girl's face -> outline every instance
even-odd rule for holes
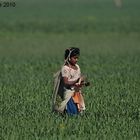
[[[73,66],[74,65],[77,63],[79,57],[78,56],[74,56],[70,58],[70,62]]]

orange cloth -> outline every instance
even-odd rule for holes
[[[75,92],[72,98],[73,98],[74,102],[75,103],[76,103],[79,111],[83,110],[84,107],[85,109],[84,105],[85,107],[84,102],[84,100],[82,94],[79,92]]]

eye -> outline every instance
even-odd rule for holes
[[[74,59],[78,59],[78,57],[74,57]]]

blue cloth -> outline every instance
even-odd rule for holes
[[[72,98],[71,97],[67,104],[67,111],[66,109],[67,114],[72,115],[74,114],[78,114],[79,113],[78,110],[77,106],[74,102]]]

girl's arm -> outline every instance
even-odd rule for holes
[[[63,80],[66,87],[77,86],[82,86],[85,79],[84,75],[83,77],[82,75],[80,78],[74,81],[68,81],[68,78],[67,77],[63,77]]]
[[[80,79],[73,81],[68,81],[68,78],[67,77],[63,77],[63,80],[66,87],[72,86],[76,86],[75,85],[78,81]]]

